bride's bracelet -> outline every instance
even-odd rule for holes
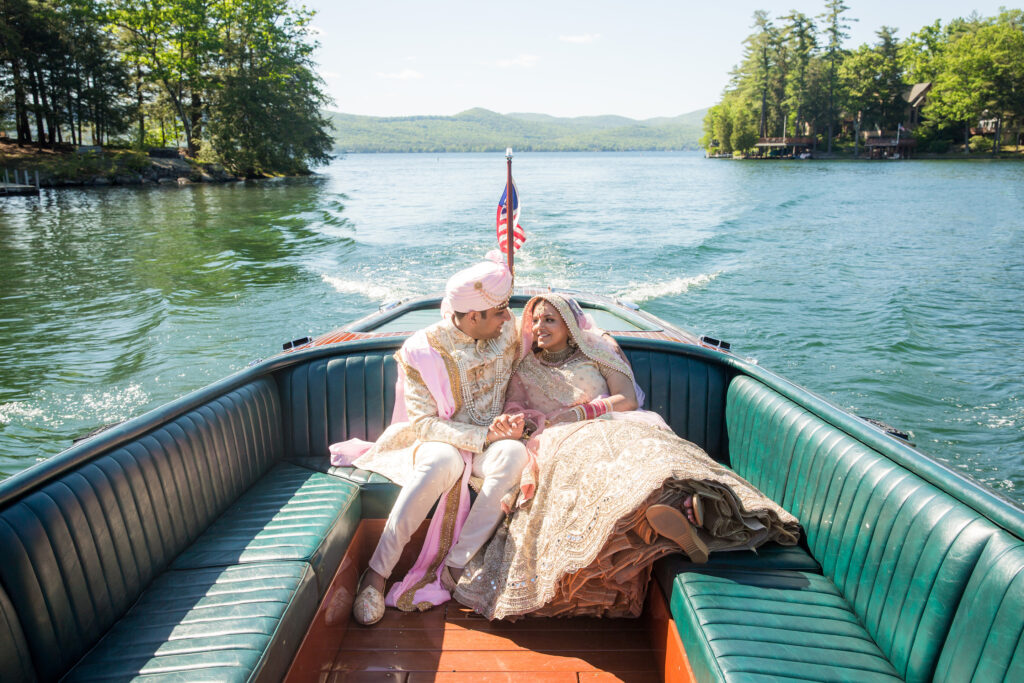
[[[575,406],[573,410],[576,416],[576,421],[595,419],[608,412],[612,412],[613,408],[610,400],[605,398],[599,398],[588,403]]]

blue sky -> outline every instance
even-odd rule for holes
[[[318,13],[314,21],[321,45],[317,55],[321,72],[335,101],[333,109],[349,113],[383,116],[426,114],[450,115],[477,106],[500,112],[535,112],[561,116],[616,114],[639,119],[677,115],[715,104],[742,54],[742,39],[750,33],[751,17],[758,8],[780,17],[793,8],[812,16],[823,12],[822,0],[688,2],[684,0],[589,1],[527,0],[512,2],[445,0],[340,2],[329,0],[307,0],[304,4]],[[902,38],[937,19],[948,20],[976,11],[985,16],[994,15],[1007,0],[986,1],[846,0],[852,19],[849,46],[875,41],[875,31],[882,25],[895,26]]]

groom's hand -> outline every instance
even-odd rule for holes
[[[525,420],[522,414],[511,415],[507,414],[498,415],[492,422],[487,433],[486,441],[490,443],[503,439],[517,439],[521,438],[525,424]]]

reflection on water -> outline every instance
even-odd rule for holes
[[[858,414],[876,417],[910,431],[919,447],[1023,501],[1024,477],[1018,465],[1024,432],[1024,349],[1018,339],[1024,324],[1024,164],[966,162],[860,163],[730,163],[677,154],[522,154],[515,159],[528,241],[517,263],[518,283],[575,287],[637,300],[656,315],[733,343],[735,349]],[[14,472],[69,445],[71,437],[149,409],[275,352],[282,341],[324,331],[371,312],[383,301],[440,290],[448,275],[492,247],[494,213],[505,175],[502,155],[353,155],[337,161],[318,177],[232,185],[44,191],[41,197],[3,200],[0,232],[0,476]]]

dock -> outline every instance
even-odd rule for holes
[[[35,196],[39,194],[39,175],[37,170],[34,175],[34,182],[30,179],[28,171],[20,172],[17,168],[13,171],[13,182],[11,182],[11,173],[5,168],[3,172],[3,177],[0,183],[0,197],[11,196]]]

